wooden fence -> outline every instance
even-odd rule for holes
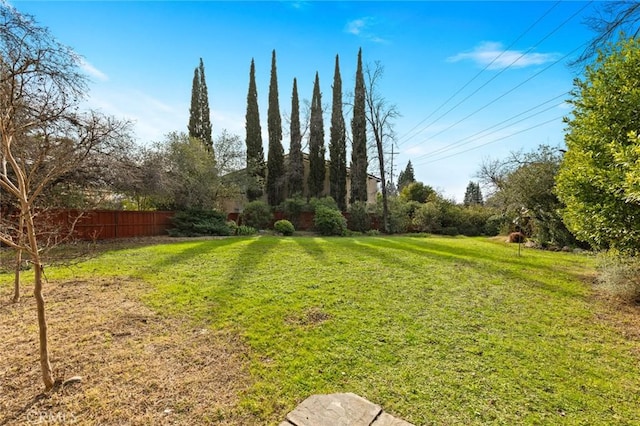
[[[94,210],[82,212],[75,210],[57,210],[47,212],[43,215],[36,218],[36,222],[42,225],[39,229],[44,229],[60,238],[67,236],[72,229],[72,238],[84,240],[98,240],[166,235],[171,223],[174,212],[168,211],[127,211],[105,210]]]

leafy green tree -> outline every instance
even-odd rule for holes
[[[561,152],[556,148],[543,145],[536,150],[527,153],[517,152],[511,153],[510,157],[504,160],[492,161],[488,160],[484,162],[478,175],[481,179],[493,191],[486,204],[496,208],[512,221],[523,217],[529,222],[521,225],[527,227],[522,230],[542,244],[552,244],[561,245],[574,244],[575,240],[562,222],[560,212],[564,206],[554,192],[555,180],[562,157]]]
[[[292,98],[292,107],[290,127],[290,145],[288,171],[288,192],[289,196],[294,196],[298,195],[302,196],[304,185],[304,167],[302,149],[302,138],[300,126],[300,112],[297,85],[297,81],[294,77],[293,83]]]
[[[285,192],[284,193],[285,181],[284,154],[282,144],[282,126],[279,108],[276,62],[276,53],[273,49],[272,56],[272,60],[271,77],[269,95],[268,120],[269,148],[267,166],[267,175],[266,186],[268,199],[268,203],[272,206],[277,206],[284,200]]]
[[[188,123],[189,136],[200,140],[208,150],[212,152],[213,148],[212,135],[212,127],[210,119],[210,110],[208,98],[208,91],[206,83],[204,66],[202,58],[200,58],[199,66],[195,68],[193,80],[189,124]]]
[[[342,84],[339,66],[339,57],[336,55],[333,89],[332,109],[329,150],[330,152],[330,194],[336,201],[340,210],[345,212],[346,208],[346,180],[347,176],[346,155],[346,133],[342,105]]]
[[[350,202],[362,201],[366,202],[368,197],[367,190],[367,168],[368,164],[367,153],[367,131],[366,106],[365,87],[362,63],[362,49],[359,49],[357,63],[356,78],[354,94],[353,116],[351,124],[352,132],[351,184]]]
[[[414,170],[411,161],[409,160],[405,169],[405,170],[400,172],[398,179],[398,191],[401,191],[404,187],[410,183],[415,182]]]
[[[325,156],[323,118],[321,96],[318,73],[316,71],[311,108],[309,144],[309,151],[310,170],[308,178],[309,197],[320,197],[324,189],[324,183],[326,171]]]
[[[412,182],[404,187],[400,193],[400,197],[405,201],[414,201],[420,203],[424,203],[431,200],[435,199],[436,195],[436,191],[431,187],[421,182]]]
[[[563,216],[566,224],[578,238],[587,242],[596,248],[612,248],[631,253],[640,253],[640,133],[640,117],[638,113],[640,102],[640,40],[632,38],[610,46],[608,50],[600,54],[595,64],[587,67],[584,80],[575,80],[571,101],[573,117],[567,120],[568,132],[565,139],[567,147],[557,178],[557,194],[566,205]]]
[[[247,198],[251,201],[258,199],[262,196],[265,176],[265,163],[261,132],[255,75],[255,68],[254,61],[252,58],[250,69],[250,79],[247,100],[246,125],[246,147],[247,185]]]
[[[483,205],[484,201],[479,183],[470,181],[467,187],[463,202],[465,206],[479,205]]]
[[[169,207],[180,210],[191,209],[213,209],[216,205],[216,192],[218,184],[218,177],[214,159],[210,152],[202,145],[200,140],[189,136],[184,133],[173,132],[167,135],[165,140],[157,146],[163,162],[162,166],[167,176],[162,180],[167,184],[162,188],[169,203]]]

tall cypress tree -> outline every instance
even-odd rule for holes
[[[329,150],[330,152],[330,194],[334,199],[341,210],[346,210],[346,141],[345,124],[342,107],[342,85],[339,67],[339,57],[336,55],[333,89],[332,109]]]
[[[265,174],[265,165],[261,134],[261,130],[257,94],[257,90],[255,80],[255,68],[254,61],[252,58],[250,69],[250,79],[247,100],[246,125],[246,154],[248,179],[247,194],[249,201],[255,200],[261,197],[263,193],[263,186]]]
[[[268,126],[269,142],[267,166],[267,179],[266,186],[269,205],[278,206],[284,199],[284,185],[285,181],[284,154],[282,144],[282,130],[281,117],[279,107],[276,62],[276,53],[273,49],[272,58],[271,76],[269,94],[268,119]]]
[[[212,127],[210,117],[210,110],[208,98],[208,93],[203,62],[202,58],[200,58],[199,66],[195,68],[192,86],[192,91],[189,122],[188,127],[190,137],[197,138],[202,142],[209,152],[213,152],[212,133]]]
[[[304,184],[304,170],[302,148],[302,139],[300,126],[299,109],[299,102],[297,86],[297,81],[294,77],[293,84],[291,118],[290,127],[290,143],[289,158],[288,181],[288,192],[289,196],[302,195]]]
[[[325,159],[324,135],[321,98],[318,73],[316,73],[311,106],[310,120],[309,153],[310,169],[308,179],[309,197],[321,197],[323,192],[326,170]]]
[[[367,202],[367,143],[366,126],[365,103],[365,88],[363,71],[362,66],[362,51],[360,48],[358,54],[354,99],[353,116],[351,124],[352,128],[352,148],[351,171],[351,191],[350,202],[353,203],[357,201]]]
[[[188,126],[189,136],[195,138],[201,134],[201,122],[200,95],[199,97],[200,89],[200,72],[198,66],[194,70],[194,74],[192,82],[192,89],[190,111],[189,121]]]

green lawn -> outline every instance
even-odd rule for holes
[[[354,392],[380,405],[387,411],[416,424],[640,424],[640,343],[627,338],[598,314],[605,308],[590,297],[591,289],[585,277],[593,274],[594,259],[586,255],[525,250],[520,258],[516,246],[480,238],[394,237],[323,238],[263,236],[175,243],[110,252],[71,268],[49,269],[48,279],[96,275],[128,276],[145,280],[155,289],[145,301],[160,312],[191,316],[216,328],[229,329],[241,335],[249,347],[253,385],[243,397],[242,410],[249,410],[265,422],[277,424],[288,411],[312,393]]]

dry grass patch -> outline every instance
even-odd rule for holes
[[[139,298],[147,290],[144,283],[119,279],[95,279],[90,282],[78,281],[47,284],[46,291],[52,364],[58,378],[66,379],[77,375],[82,377],[82,382],[60,386],[53,393],[41,394],[43,387],[40,376],[34,301],[25,288],[23,300],[18,304],[10,304],[11,292],[9,287],[0,287],[0,379],[0,425],[27,424],[36,422],[90,424],[238,424],[253,423],[238,406],[240,395],[249,386],[246,349],[235,336],[214,331],[204,326],[195,326],[189,320],[159,316],[141,303]]]

